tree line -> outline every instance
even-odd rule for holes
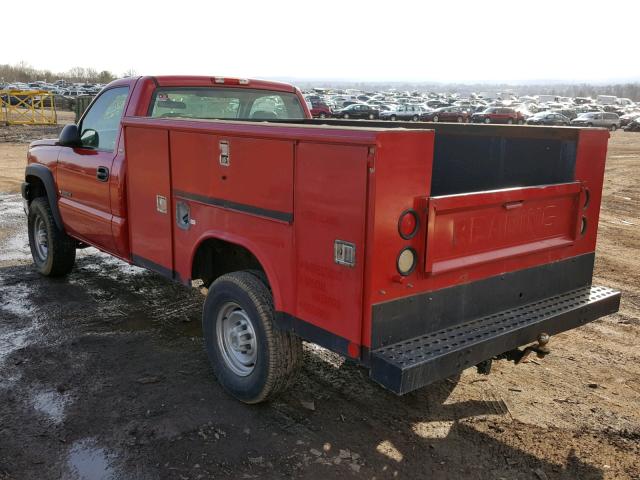
[[[0,83],[7,83],[22,82],[27,83],[37,81],[42,81],[53,82],[57,80],[65,80],[69,82],[80,83],[97,83],[106,84],[119,77],[112,72],[105,70],[99,71],[93,68],[79,67],[75,67],[63,72],[55,72],[45,69],[37,69],[23,61],[14,65],[4,64],[0,64]],[[120,75],[123,77],[135,75],[135,71],[131,70]]]

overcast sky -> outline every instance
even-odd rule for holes
[[[555,0],[465,1],[308,1],[247,0],[154,2],[110,0],[105,2],[29,0],[30,15],[17,14],[12,21],[4,20],[0,64],[24,61],[37,68],[65,71],[75,66],[109,70],[119,75],[132,68],[139,74],[195,74],[251,77],[380,81],[513,82],[533,80],[590,81],[640,79],[640,0],[620,1]]]

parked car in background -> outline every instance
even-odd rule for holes
[[[587,112],[580,115],[571,121],[572,126],[602,127],[607,128],[614,131],[620,127],[620,120],[617,114],[606,112]]]
[[[620,126],[623,127],[627,126],[630,123],[637,118],[640,117],[640,112],[636,112],[625,114],[621,116],[620,117]]]
[[[532,125],[544,125],[567,126],[570,124],[570,119],[563,115],[556,112],[548,111],[546,112],[540,112],[528,118],[526,123]]]
[[[570,120],[576,118],[578,114],[577,113],[575,109],[571,108],[562,108],[564,109],[554,110],[555,113],[558,113],[566,117]]]
[[[640,116],[639,116],[634,119],[634,120],[630,121],[624,129],[625,131],[634,132],[640,132]]]
[[[351,118],[356,119],[375,119],[379,118],[380,111],[376,108],[370,105],[366,104],[360,104],[356,103],[341,109],[334,112],[333,113],[335,117],[347,119]]]
[[[417,105],[404,104],[406,105],[401,105],[395,110],[380,112],[380,119],[391,120],[393,121],[398,120],[407,120],[418,121],[425,112],[426,114],[426,108]]]
[[[319,101],[313,101],[312,99],[311,104],[310,112],[314,118],[327,118],[331,117],[333,113],[330,107],[326,103]]]
[[[507,107],[488,107],[483,111],[474,113],[471,118],[471,121],[477,123],[484,123],[491,124],[489,123],[504,124],[524,124],[525,118],[523,114],[513,108]]]
[[[426,112],[421,115],[420,119],[424,121],[443,122],[456,122],[460,123],[469,121],[469,113],[464,109],[458,106],[449,106],[438,108],[430,112]]]

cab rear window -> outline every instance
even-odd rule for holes
[[[292,93],[255,89],[220,87],[189,87],[185,88],[177,87],[156,88],[150,107],[149,116],[159,118],[230,119],[241,120],[304,119],[304,112],[296,95]]]

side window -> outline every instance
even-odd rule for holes
[[[120,125],[120,121],[128,94],[128,87],[118,87],[106,91],[99,96],[84,117],[80,126],[81,136],[81,142],[84,147],[94,148],[105,151],[113,151],[115,148],[115,144]]]

